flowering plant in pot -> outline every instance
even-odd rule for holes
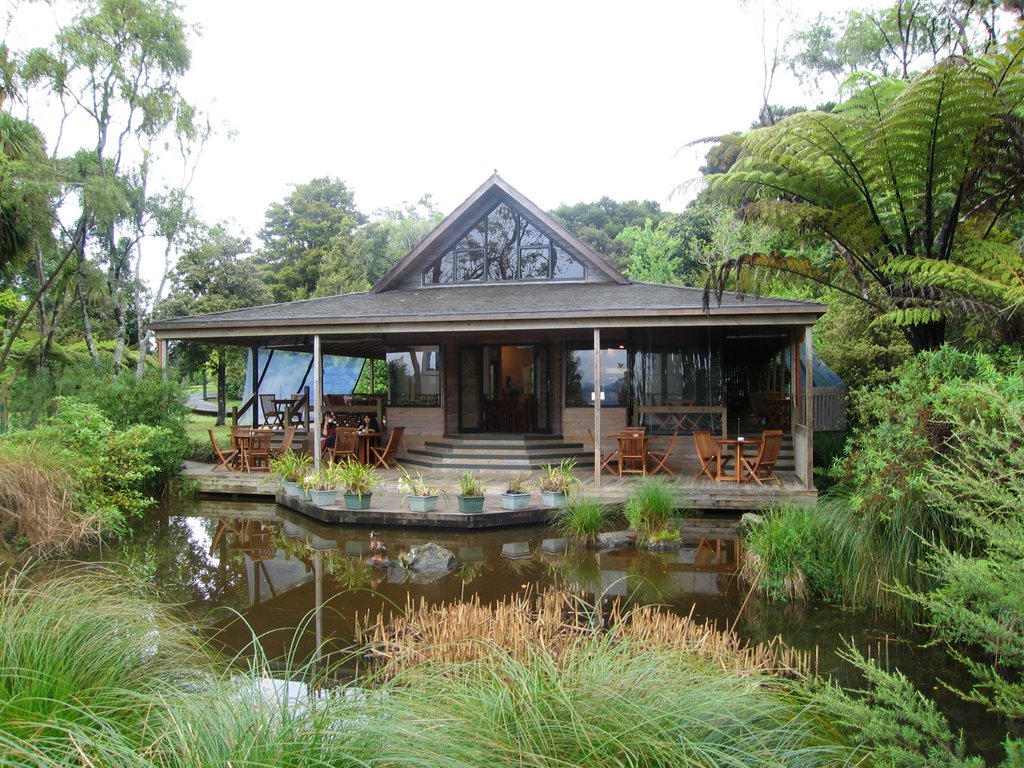
[[[281,481],[286,495],[296,497],[302,495],[301,490],[302,480],[309,471],[312,465],[312,457],[308,455],[298,455],[290,449],[270,459],[269,466],[271,473]]]
[[[406,494],[405,499],[409,503],[410,511],[425,512],[433,511],[436,507],[438,497],[442,492],[439,488],[429,484],[418,470],[414,476],[402,467],[402,476],[399,480],[399,488]]]
[[[508,510],[519,510],[526,509],[529,505],[530,493],[526,488],[526,475],[521,472],[510,478],[506,486],[506,491],[501,494],[503,507]]]
[[[374,467],[363,463],[354,458],[350,458],[345,461],[337,464],[344,496],[346,509],[365,509],[369,507],[373,488],[379,483],[379,474]]]
[[[460,512],[469,513],[475,513],[482,512],[485,493],[484,486],[477,476],[468,471],[464,471],[459,478],[459,491],[458,500]]]
[[[549,464],[544,466],[538,486],[546,506],[555,507],[564,506],[567,495],[572,488],[580,484],[580,480],[572,473],[576,462],[575,458],[567,458],[562,460],[557,467]]]

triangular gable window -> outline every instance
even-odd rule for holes
[[[451,248],[433,262],[422,274],[424,285],[466,283],[561,280],[581,280],[586,278],[586,266],[556,243],[535,224],[506,203],[500,203],[471,227]]]

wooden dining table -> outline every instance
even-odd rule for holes
[[[741,436],[734,438],[719,438],[718,442],[721,447],[718,456],[716,476],[717,481],[743,482],[742,472],[744,453],[746,446],[752,446],[756,451],[760,445],[760,440],[749,440]],[[731,447],[734,454],[734,471],[730,474],[723,474],[722,467],[722,452]]]
[[[375,438],[379,436],[382,432],[369,430],[371,431],[356,430],[357,444],[356,452],[359,461],[365,464],[372,464],[371,451],[371,447]]]

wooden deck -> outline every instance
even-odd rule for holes
[[[189,462],[183,472],[185,478],[196,483],[200,493],[230,497],[267,497],[302,514],[325,522],[470,529],[541,523],[547,521],[549,510],[542,505],[539,492],[534,491],[530,509],[515,512],[503,510],[499,496],[512,472],[503,469],[478,472],[486,489],[484,512],[479,514],[459,513],[456,499],[458,471],[440,469],[422,473],[428,482],[446,491],[450,498],[440,498],[437,511],[430,513],[410,512],[398,487],[400,472],[394,469],[381,471],[382,483],[374,492],[370,509],[358,512],[347,511],[341,506],[321,507],[286,496],[280,492],[278,482],[264,473],[212,472],[213,465]],[[726,482],[696,476],[696,467],[679,466],[676,476],[658,475],[673,483],[677,507],[705,511],[760,510],[784,504],[813,505],[817,499],[817,490],[808,490],[790,473],[779,473],[783,485]],[[623,503],[641,478],[637,476],[622,477],[604,474],[599,488],[595,483],[592,471],[578,471],[582,493],[595,496],[610,504]]]

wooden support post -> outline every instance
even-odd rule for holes
[[[594,328],[594,390],[593,394],[594,406],[594,451],[595,485],[600,488],[602,471],[601,462],[601,395],[602,391],[601,372],[601,336],[599,328]]]
[[[313,398],[314,416],[313,421],[315,425],[312,436],[313,444],[314,468],[319,471],[321,460],[321,449],[320,434],[322,427],[323,405],[323,372],[321,339],[319,335],[314,335],[313,340]]]

